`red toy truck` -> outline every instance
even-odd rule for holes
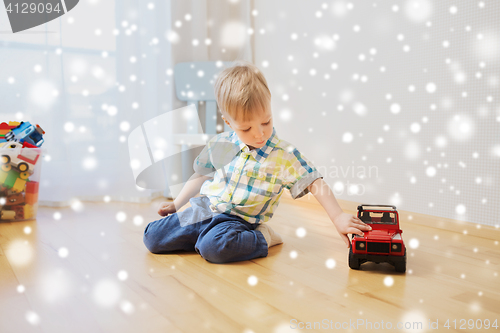
[[[403,231],[399,227],[399,216],[395,206],[389,205],[368,205],[364,204],[357,207],[358,212],[357,215],[364,223],[371,225],[372,230],[364,232],[364,236],[353,234],[352,236],[348,262],[351,269],[360,269],[360,265],[365,262],[369,261],[377,263],[383,262],[387,262],[394,266],[397,272],[406,272],[406,249],[401,235]]]

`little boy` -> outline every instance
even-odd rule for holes
[[[278,137],[274,128],[270,103],[271,95],[263,74],[251,63],[241,61],[220,73],[214,85],[217,102],[224,121],[233,131],[219,134],[210,140],[194,162],[195,173],[188,181],[173,203],[163,202],[158,209],[159,215],[167,217],[149,223],[144,232],[144,244],[153,253],[167,253],[180,250],[197,252],[206,260],[213,263],[222,263],[247,260],[267,256],[269,247],[283,243],[281,237],[265,223],[271,219],[285,189],[289,190],[294,200],[310,192],[322,204],[348,248],[350,244],[347,233],[363,235],[363,231],[371,228],[357,218],[342,211],[329,187],[313,164],[294,147]],[[189,201],[192,206],[181,212],[176,212]],[[201,196],[193,198],[198,192]]]

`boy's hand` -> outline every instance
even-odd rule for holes
[[[350,242],[349,238],[346,234],[357,234],[363,237],[363,230],[368,231],[372,229],[371,227],[363,222],[358,218],[352,215],[345,213],[341,213],[335,218],[333,222],[337,230],[341,237],[345,242],[348,248],[350,247]]]
[[[159,215],[162,216],[168,216],[168,215],[176,212],[176,208],[173,202],[162,202],[159,207],[158,212]]]

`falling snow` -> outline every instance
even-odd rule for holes
[[[175,64],[169,63],[160,68],[158,59],[167,59],[166,48],[184,48],[198,60],[210,54],[210,59],[227,61],[246,55],[241,51],[252,37],[254,58],[268,80],[276,124],[286,138],[295,138],[321,166],[377,166],[378,177],[325,178],[339,198],[359,202],[367,200],[393,204],[400,208],[487,224],[498,223],[498,163],[500,159],[500,99],[499,92],[500,36],[498,23],[486,20],[488,11],[498,10],[493,2],[478,1],[466,6],[461,2],[442,5],[430,0],[409,0],[387,4],[334,0],[300,13],[300,25],[292,20],[293,10],[284,8],[282,17],[274,16],[264,7],[252,11],[253,29],[239,21],[220,22],[218,33],[207,38],[185,32],[201,22],[197,13],[181,13],[165,31],[148,31],[148,23],[137,19],[135,12],[109,29],[98,25],[89,27],[89,36],[96,42],[109,36],[138,45],[120,55],[112,48],[94,47],[91,52],[80,54],[63,46],[22,59],[25,70],[5,67],[1,81],[10,97],[5,110],[19,120],[29,116],[47,120],[55,137],[44,160],[47,172],[45,194],[72,177],[61,179],[55,165],[66,159],[76,162],[64,165],[65,170],[78,170],[79,180],[71,184],[75,189],[88,183],[92,190],[104,189],[99,198],[103,206],[122,194],[116,184],[128,181],[123,177],[112,180],[119,168],[129,171],[140,167],[139,161],[118,160],[107,174],[99,175],[111,157],[123,155],[129,132],[143,121],[172,108],[164,98],[158,103],[149,99],[149,91],[162,91],[173,96]],[[118,309],[126,315],[133,315],[142,305],[125,297],[122,284],[136,273],[117,266],[108,279],[86,275],[87,286],[75,286],[76,279],[63,269],[41,271],[39,282],[44,288],[39,294],[46,303],[54,303],[68,297],[81,287],[96,306]],[[32,241],[17,239],[5,244],[5,255],[11,265],[22,267],[33,264],[38,250]],[[130,223],[135,227],[145,227],[146,214],[114,211],[109,220],[116,224]],[[50,245],[56,259],[64,264],[73,259],[76,243]],[[44,323],[43,312],[25,311],[21,315],[28,324],[38,327]],[[417,310],[408,310],[400,321],[427,321],[427,315]],[[74,213],[85,212],[87,203],[75,197],[66,199]],[[335,274],[341,263],[332,258],[323,258],[323,269]],[[395,289],[400,281],[392,276],[379,276],[380,286]],[[49,217],[51,224],[71,223],[67,216],[55,210]],[[474,301],[466,304],[471,314],[481,314],[483,303]],[[286,255],[296,263],[308,257],[295,250],[287,250]],[[102,241],[114,236],[105,227],[92,232]],[[81,24],[79,16],[66,16],[62,22],[73,28]],[[159,9],[157,1],[140,4],[150,15]],[[419,238],[407,238],[409,253],[419,249]],[[259,275],[249,275],[246,281],[248,287],[259,287]],[[308,237],[306,227],[297,227],[294,233],[297,238]],[[37,228],[23,227],[23,237],[34,237]],[[17,293],[27,293],[32,285],[13,285]],[[158,68],[158,85],[151,80],[153,62]],[[468,281],[472,276],[457,270],[453,277]],[[287,324],[275,326],[275,332],[289,331]],[[467,250],[479,256],[484,249],[479,246]],[[99,259],[112,260],[109,253],[98,252]],[[152,152],[154,158],[165,157],[159,148]],[[206,78],[206,72],[195,70],[196,78]],[[132,196],[144,191],[132,184]],[[458,236],[466,238],[470,231],[464,229]],[[430,240],[441,241],[438,235],[429,235]],[[360,14],[369,13],[369,21]],[[497,277],[497,272],[490,272],[490,277]],[[214,22],[206,22],[214,30]],[[174,173],[170,179],[182,177]],[[485,265],[494,263],[485,258]],[[116,193],[108,193],[117,186]]]

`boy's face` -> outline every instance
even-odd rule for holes
[[[252,120],[246,121],[235,121],[228,115],[222,117],[227,125],[236,132],[240,140],[246,144],[251,150],[263,147],[272,134],[273,130],[273,120],[271,110],[267,110],[264,112],[256,112]]]

